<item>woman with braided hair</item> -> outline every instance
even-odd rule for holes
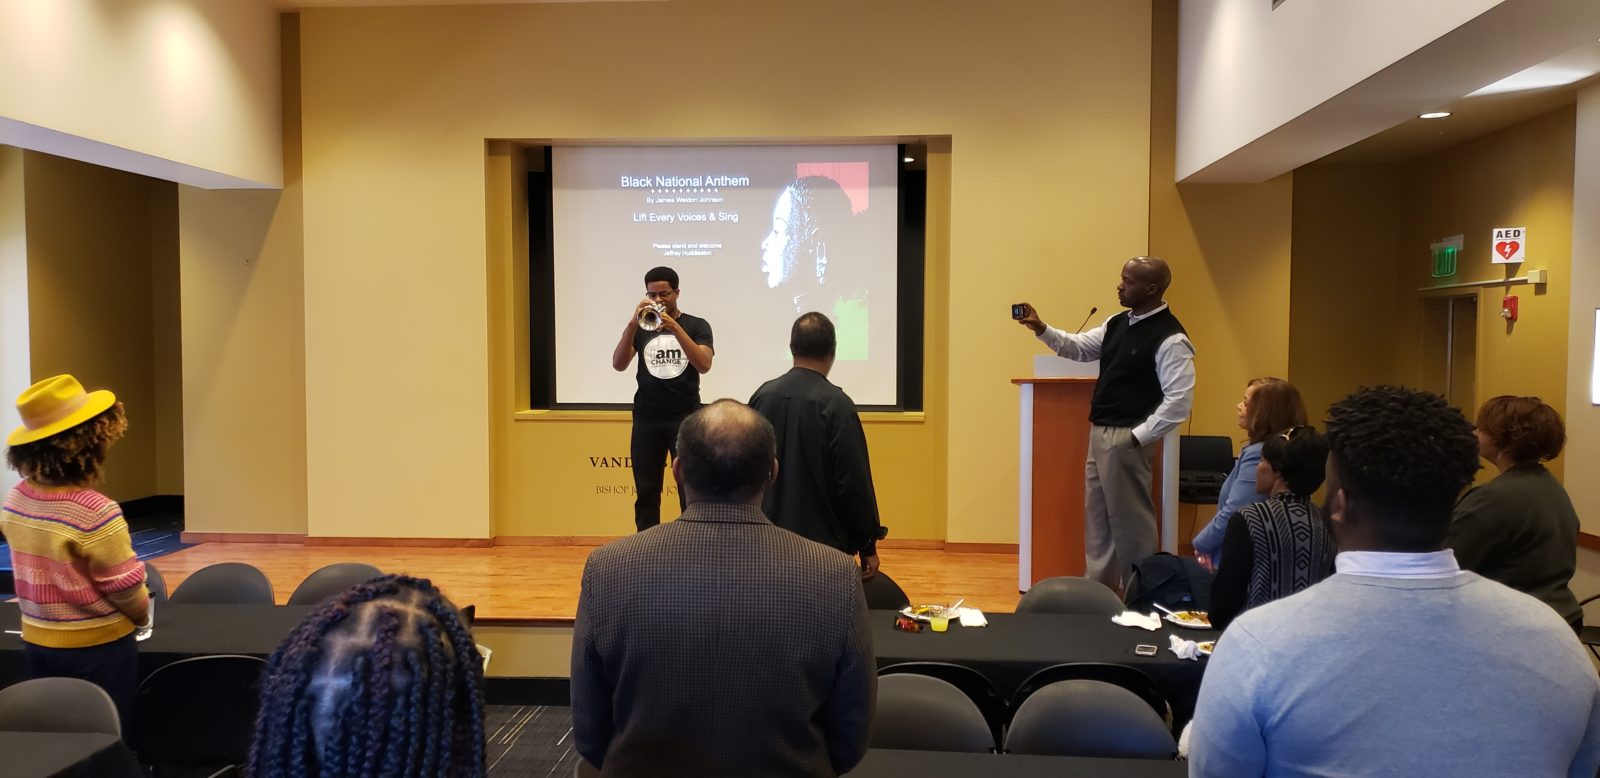
[[[428,580],[390,575],[361,584],[321,606],[297,627],[273,655],[262,680],[261,704],[246,774],[258,778],[331,776],[479,778],[485,774],[481,657],[455,609]]]

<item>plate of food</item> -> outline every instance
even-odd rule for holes
[[[1208,656],[1212,654],[1216,645],[1216,641],[1203,641],[1196,644],[1198,653],[1202,655]]]
[[[1169,612],[1163,617],[1168,621],[1179,626],[1196,629],[1211,629],[1212,625],[1206,612],[1185,610]]]

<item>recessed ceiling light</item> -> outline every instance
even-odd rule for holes
[[[911,163],[915,162],[915,158],[908,156],[903,158],[903,163]]]
[[[1420,114],[1419,118],[1424,119],[1441,119],[1451,116],[1451,113],[1447,111],[1434,111],[1436,112],[1431,112]]]

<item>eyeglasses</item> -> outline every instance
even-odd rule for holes
[[[1310,430],[1314,428],[1309,425],[1298,425],[1280,434],[1280,438],[1285,441],[1291,441],[1299,433],[1304,430]]]

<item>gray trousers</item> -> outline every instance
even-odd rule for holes
[[[1159,546],[1155,508],[1152,492],[1152,464],[1155,448],[1151,443],[1134,448],[1132,429],[1092,425],[1086,464],[1085,511],[1085,535],[1086,576],[1121,592],[1131,570],[1132,563],[1156,552]]]

